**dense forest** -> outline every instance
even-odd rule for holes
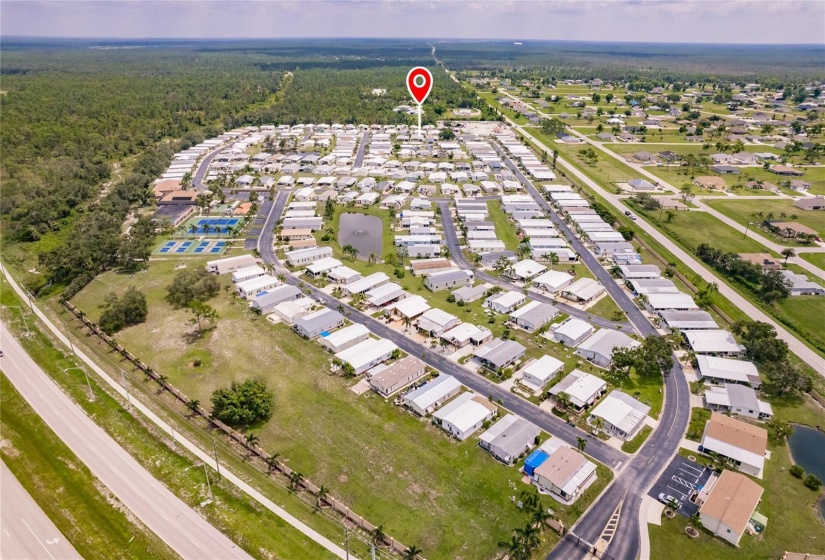
[[[581,79],[630,80],[640,77],[648,79],[669,76],[677,80],[707,82],[709,78],[752,81],[770,78],[783,82],[792,82],[802,79],[822,79],[825,48],[821,45],[722,45],[631,43],[612,43],[531,41],[520,44],[504,41],[440,41],[435,43],[437,57],[449,68],[455,70],[538,70],[561,79]]]
[[[430,48],[423,43],[388,46],[368,41],[354,41],[343,46],[324,41],[310,42],[309,46],[290,41],[271,43],[119,43],[115,45],[38,43],[5,45],[0,71],[3,76],[0,110],[4,116],[0,138],[3,148],[3,165],[0,171],[0,222],[5,258],[26,269],[37,268],[38,272],[23,279],[33,291],[70,286],[69,295],[107,267],[131,269],[147,259],[151,246],[151,228],[142,222],[124,235],[122,225],[132,210],[151,204],[149,185],[167,166],[173,153],[228,129],[249,124],[313,122],[368,123],[409,123],[413,117],[392,111],[396,105],[410,103],[404,80],[411,65],[431,64]],[[424,122],[432,122],[451,107],[488,107],[438,70]],[[373,88],[387,89],[386,96],[372,95]]]
[[[314,122],[341,123],[411,123],[413,117],[392,109],[410,102],[404,81],[410,66],[429,65],[436,81],[423,119],[427,124],[448,116],[450,107],[478,107],[486,118],[495,118],[488,107],[434,64],[430,45],[421,41],[334,40],[284,41],[164,42],[5,42],[0,68],[2,78],[0,143],[3,147],[3,165],[0,171],[0,224],[6,260],[26,269],[38,269],[23,280],[35,291],[71,286],[70,293],[101,271],[114,266],[132,270],[147,259],[152,241],[151,227],[140,221],[126,234],[122,226],[131,212],[152,203],[148,185],[166,168],[173,153],[228,129],[249,124]],[[769,72],[782,63],[781,72],[803,74],[820,69],[822,49],[801,47],[789,55],[782,47],[732,47],[723,52],[705,47],[682,48],[679,57],[672,46],[616,46],[543,43],[516,46],[506,43],[438,42],[435,54],[450,68],[493,67],[509,72],[520,66],[528,73],[555,67],[554,77],[620,74],[650,81],[675,73],[690,74],[700,63],[745,75],[758,59]],[[385,95],[372,95],[374,88],[387,90]]]

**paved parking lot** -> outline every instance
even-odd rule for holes
[[[682,506],[677,512],[686,517],[693,515],[699,508],[688,500],[692,494],[702,488],[709,478],[712,471],[706,467],[677,455],[666,468],[662,475],[654,484],[649,492],[650,496],[657,500],[660,493],[670,495],[682,502]]]

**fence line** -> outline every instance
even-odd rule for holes
[[[191,399],[171,384],[161,375],[129,352],[116,341],[101,330],[98,325],[89,320],[84,313],[68,301],[62,301],[64,307],[97,337],[139,370],[159,384],[162,390],[166,390],[185,406],[190,406]],[[192,405],[190,410],[206,419],[212,428],[216,428],[236,443],[244,448],[250,456],[266,461],[272,457],[255,445],[247,445],[245,436],[211,415],[208,411],[199,405]],[[377,527],[364,518],[351,510],[348,506],[330,495],[322,499],[333,510],[341,515],[349,522],[368,533],[372,533]],[[293,482],[291,476],[295,471],[277,459],[272,465],[266,464],[269,471],[278,471]],[[390,536],[386,534],[383,543],[396,553],[404,554],[409,548]],[[302,477],[293,483],[298,489],[302,487],[313,495],[318,495],[320,488],[308,480]]]

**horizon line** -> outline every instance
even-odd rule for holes
[[[554,43],[632,44],[659,45],[751,46],[770,47],[787,47],[798,46],[819,47],[825,49],[825,44],[816,42],[784,43],[714,42],[682,42],[648,41],[599,40],[591,39],[538,39],[516,38],[456,38],[434,37],[329,37],[313,36],[297,37],[139,37],[104,37],[82,36],[38,35],[0,35],[0,42],[18,39],[32,40],[37,39],[61,40],[96,41],[143,41],[147,42],[156,41],[233,41],[240,42],[263,41],[308,40],[364,40],[387,41],[438,41],[461,42]]]

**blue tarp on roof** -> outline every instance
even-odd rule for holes
[[[328,331],[322,331],[320,334],[321,337],[326,337],[330,335],[330,332]]]
[[[534,470],[546,461],[550,457],[547,453],[539,449],[537,449],[525,459],[523,470],[527,475],[532,477]]]

